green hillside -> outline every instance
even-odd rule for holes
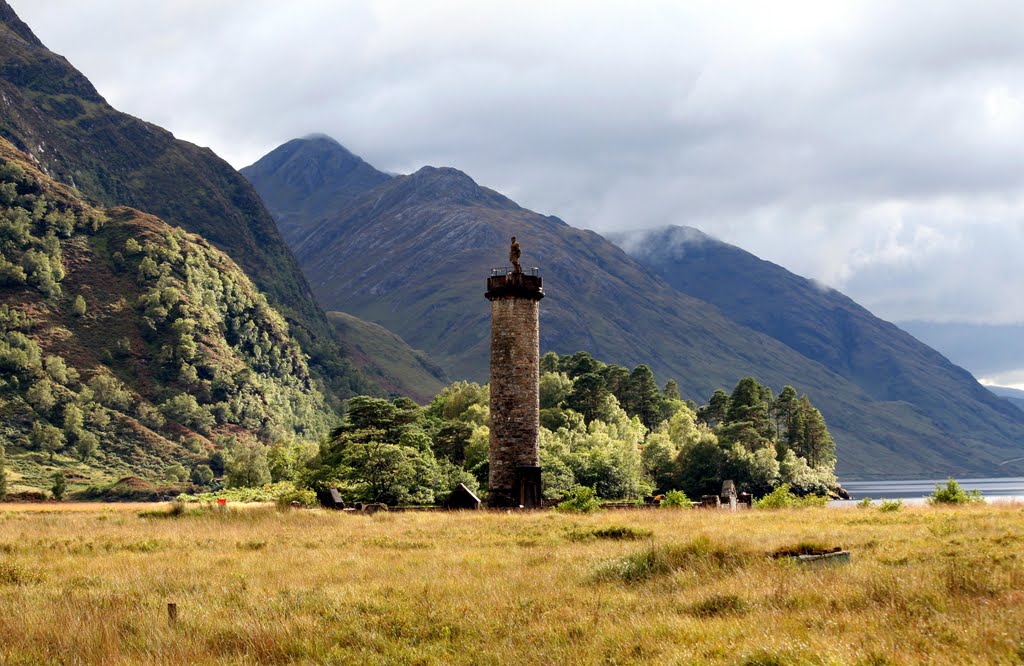
[[[127,205],[200,235],[233,258],[287,320],[310,360],[314,373],[324,381],[331,401],[371,388],[346,359],[323,310],[316,303],[300,269],[260,199],[245,178],[210,150],[175,138],[169,131],[113,109],[82,74],[62,57],[49,51],[4,1],[0,0],[0,97],[4,108],[0,116],[0,135],[29,155],[47,174],[107,206]]]
[[[376,385],[393,395],[410,397],[422,404],[427,402],[447,384],[447,378],[443,370],[421,351],[413,349],[398,336],[382,326],[358,318],[342,312],[329,312],[328,316],[347,346],[348,355],[359,370]]]
[[[86,202],[78,192],[54,182],[5,140],[0,140],[0,434],[14,486],[48,487],[53,470],[72,470],[72,484],[103,483],[129,474],[160,479],[172,463],[188,468],[208,462],[221,435],[267,441],[320,437],[328,431],[334,419],[284,318],[228,256],[200,237],[127,207],[102,208]]]

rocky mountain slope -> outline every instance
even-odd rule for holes
[[[0,138],[0,437],[17,485],[48,487],[53,470],[71,470],[73,484],[79,480],[100,483],[130,474],[162,479],[167,465],[180,464],[187,469],[209,462],[218,435],[280,441],[292,437],[314,439],[325,434],[335,421],[286,322],[233,260],[202,238],[128,207],[103,208],[89,203],[76,191],[53,181],[8,142]]]
[[[715,388],[733,386],[739,378],[751,374],[778,390],[787,383],[814,395],[840,443],[839,472],[848,475],[991,473],[1000,462],[1020,455],[1024,424],[1003,415],[998,428],[976,435],[965,417],[932,413],[903,399],[876,396],[849,378],[771,337],[727,318],[718,308],[676,289],[598,234],[574,228],[557,219],[529,211],[453,169],[425,167],[414,174],[387,179],[317,223],[293,247],[318,299],[326,309],[341,309],[384,325],[429,354],[453,376],[486,380],[489,308],[482,294],[489,269],[507,264],[509,236],[517,235],[523,247],[523,266],[541,266],[548,297],[541,302],[542,349],[565,353],[586,350],[601,358],[624,365],[649,364],[663,381],[675,377],[686,396],[705,401]],[[965,393],[964,410],[990,409]],[[347,187],[341,182],[325,182],[324,187]],[[903,371],[896,365],[885,370],[891,374]]]

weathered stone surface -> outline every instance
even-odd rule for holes
[[[486,297],[491,301],[490,431],[489,502],[490,506],[519,506],[523,501],[535,506],[539,503],[539,493],[531,492],[524,498],[521,487],[524,477],[521,468],[539,468],[539,300],[544,296],[540,277],[513,273],[509,275],[490,277]]]

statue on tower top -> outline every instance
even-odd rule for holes
[[[515,236],[511,236],[510,261],[512,264],[514,274],[522,274],[522,269],[520,264],[521,250]]]

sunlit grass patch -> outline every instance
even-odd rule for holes
[[[757,557],[752,553],[737,547],[715,542],[704,535],[686,544],[664,544],[652,546],[603,564],[599,567],[595,575],[598,580],[615,580],[630,583],[638,582],[684,570],[689,570],[701,576],[714,576],[729,572],[751,563]]]

